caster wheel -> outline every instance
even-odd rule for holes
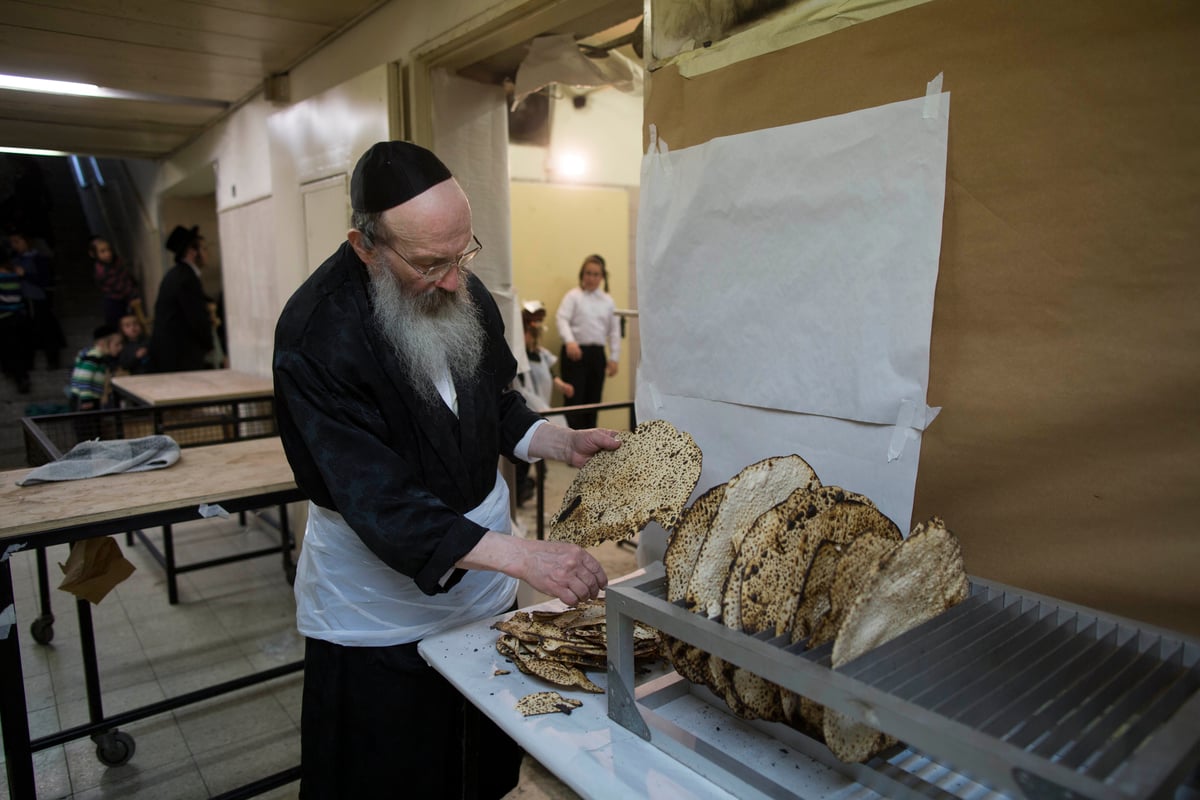
[[[132,757],[136,749],[135,741],[129,734],[117,731],[99,735],[96,740],[97,745],[96,752],[97,758],[107,766],[118,766],[127,763]]]
[[[54,620],[53,616],[42,616],[33,621],[30,629],[32,637],[37,643],[45,645],[50,643],[54,637],[54,630],[53,626]]]

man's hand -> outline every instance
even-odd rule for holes
[[[521,539],[489,530],[471,551],[456,564],[461,568],[494,570],[525,581],[536,590],[555,597],[569,605],[593,598],[607,585],[608,579],[599,562],[584,549],[572,543]]]
[[[570,606],[584,600],[595,598],[608,582],[607,576],[598,561],[585,550],[577,545],[566,542],[560,542],[520,540],[528,547],[520,577],[537,591],[554,596]]]
[[[575,430],[549,423],[540,426],[534,433],[529,449],[530,455],[539,458],[548,458],[564,462],[576,467],[581,467],[594,455],[603,450],[614,450],[621,446],[613,431],[599,428]]]
[[[566,357],[572,361],[579,361],[582,357],[582,351],[580,345],[576,342],[569,342],[564,345]]]
[[[607,362],[606,373],[607,377],[611,378],[616,376],[618,372],[618,362],[611,360]]]

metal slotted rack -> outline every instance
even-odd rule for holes
[[[721,764],[720,743],[702,742],[662,720],[653,710],[664,701],[653,696],[673,683],[660,681],[634,692],[631,625],[635,619],[894,736],[910,748],[994,790],[1013,797],[1110,800],[1170,797],[1200,761],[1200,641],[976,578],[969,598],[954,608],[834,671],[830,665],[832,643],[807,652],[803,644],[740,633],[667,601],[665,576],[659,562],[640,578],[607,589],[609,660],[609,717],[736,792],[768,797],[796,796],[786,787],[766,782],[731,763]],[[957,797],[896,766],[895,750],[859,765],[842,764],[821,744],[777,722],[754,725],[889,797]],[[675,693],[688,683],[673,675]],[[712,697],[706,690],[690,687],[691,692]]]

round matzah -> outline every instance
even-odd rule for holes
[[[887,551],[862,583],[859,593],[846,613],[834,641],[831,664],[836,669],[939,614],[966,598],[969,592],[969,581],[964,569],[959,544],[940,519],[934,518],[927,523],[918,525],[908,539]],[[826,708],[824,723],[826,743],[839,759],[850,762],[864,761],[883,745],[879,732],[840,713]]]
[[[572,542],[590,548],[607,540],[619,540],[634,536],[652,520],[669,530],[676,526],[680,514],[697,483],[701,472],[702,454],[692,437],[664,420],[651,420],[638,425],[634,431],[616,433],[622,444],[615,450],[598,452],[579,470],[564,496],[559,511],[552,517],[547,539]]]

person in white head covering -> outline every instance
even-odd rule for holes
[[[540,413],[551,409],[554,389],[558,389],[564,398],[570,399],[574,394],[574,387],[553,374],[552,370],[560,359],[539,343],[546,316],[546,308],[540,300],[531,300],[523,303],[522,308],[525,348],[529,369],[517,376],[516,388],[521,392],[530,408]],[[530,464],[518,460],[515,471],[518,505],[523,505],[535,492],[535,482],[530,476]],[[563,415],[552,415],[546,418],[561,425],[567,424]]]

